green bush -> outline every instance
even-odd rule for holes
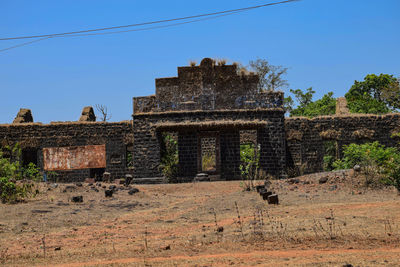
[[[260,153],[259,152],[260,149],[259,144],[256,148],[253,144],[240,144],[240,152],[241,164],[239,168],[241,172],[243,186],[246,191],[255,190],[255,180],[263,180],[267,179],[265,171],[259,168]]]
[[[325,154],[323,159],[324,163],[324,170],[326,171],[330,171],[334,169],[333,165],[336,159],[337,150],[336,147],[336,142],[334,141],[328,141],[324,143],[324,148]]]
[[[26,167],[22,167],[21,161],[21,151],[20,147],[17,143],[13,148],[7,147],[4,148],[8,154],[7,158],[0,148],[0,200],[4,203],[14,203],[22,200],[28,196],[33,196],[37,194],[37,189],[34,193],[33,189],[34,185],[28,182],[19,183],[15,182],[22,179],[35,180],[40,180],[40,174],[38,168],[32,163],[28,164]]]
[[[30,183],[26,183],[18,184],[15,182],[11,181],[6,177],[1,177],[0,180],[0,199],[2,203],[15,203],[21,201],[26,197],[31,196],[35,196],[38,192],[37,190],[33,191],[34,185],[35,184]]]
[[[163,144],[162,151],[161,162],[160,166],[162,173],[170,184],[171,183],[177,182],[178,166],[179,161],[178,152],[178,146],[177,141],[173,139],[170,135],[166,134],[165,133],[162,137]]]
[[[400,152],[398,149],[391,147],[386,147],[378,142],[377,141],[372,143],[367,143],[359,145],[357,144],[351,144],[344,147],[343,153],[344,155],[342,159],[334,162],[332,166],[336,169],[347,169],[352,168],[356,165],[360,165],[362,173],[365,175],[367,185],[376,184],[394,185],[400,192]]]
[[[23,177],[26,179],[36,181],[40,181],[41,177],[39,170],[34,163],[30,162],[27,166],[23,168]]]

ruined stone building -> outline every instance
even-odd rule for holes
[[[197,173],[207,171],[202,168],[203,148],[206,141],[213,142],[215,150],[215,164],[212,174],[219,176],[223,179],[240,179],[240,132],[246,130],[252,130],[256,132],[257,142],[260,146],[260,167],[270,174],[276,176],[285,176],[285,164],[286,166],[283,97],[283,92],[258,92],[258,76],[254,74],[238,74],[236,65],[226,65],[216,66],[213,60],[206,58],[197,66],[178,68],[178,77],[156,79],[156,94],[151,96],[134,98],[133,130],[135,143],[133,152],[134,174],[136,178],[161,176],[159,167],[161,154],[160,139],[162,132],[174,132],[178,138],[179,169],[178,175],[183,178],[192,179]]]
[[[240,179],[240,158],[241,144],[251,144],[259,149],[260,157],[260,166],[266,173],[282,179],[294,171],[307,173],[323,171],[323,158],[327,153],[327,146],[335,146],[335,157],[340,157],[343,144],[360,143],[377,140],[388,146],[395,146],[399,140],[393,139],[393,134],[400,132],[400,114],[373,115],[365,114],[359,115],[349,114],[343,99],[338,100],[337,114],[333,116],[323,116],[310,119],[302,117],[285,118],[283,106],[283,93],[275,91],[259,92],[257,88],[258,76],[251,73],[239,73],[235,65],[216,65],[213,60],[207,58],[202,60],[199,66],[179,67],[177,77],[156,79],[156,95],[133,98],[133,116],[131,121],[115,122],[95,122],[94,112],[90,107],[84,108],[80,120],[76,122],[53,122],[49,124],[34,123],[32,113],[28,110],[22,109],[13,123],[0,125],[0,144],[3,149],[18,142],[21,146],[23,164],[34,162],[42,171],[58,173],[58,181],[81,181],[89,177],[99,176],[105,171],[110,171],[112,178],[119,178],[131,173],[137,182],[160,181],[161,173],[160,164],[165,149],[164,138],[165,134],[172,136],[177,142],[179,159],[178,170],[179,181],[188,181],[201,172],[209,173],[214,178],[223,180]]]

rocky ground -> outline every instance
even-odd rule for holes
[[[24,203],[10,205],[0,204],[0,264],[8,266],[226,266],[250,266],[254,265],[279,266],[342,266],[347,263],[356,266],[400,266],[400,197],[394,188],[368,189],[362,186],[362,178],[347,171],[311,175],[271,182],[270,190],[279,196],[279,205],[268,205],[256,191],[244,191],[245,186],[242,181],[220,182],[203,182],[179,184],[126,186],[114,184],[39,184],[41,195]],[[112,196],[106,197],[105,190],[112,190]]]

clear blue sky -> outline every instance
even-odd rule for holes
[[[0,123],[11,123],[20,107],[32,109],[34,120],[46,123],[52,121],[72,121],[78,119],[83,107],[97,103],[107,105],[112,115],[112,121],[130,120],[132,112],[132,97],[153,94],[155,89],[154,78],[176,76],[176,67],[188,65],[190,59],[198,62],[204,57],[222,58],[247,64],[250,59],[265,58],[275,65],[282,65],[289,68],[287,79],[292,89],[305,89],[311,86],[317,91],[316,98],[331,90],[336,97],[344,95],[355,80],[361,80],[369,73],[387,73],[400,76],[400,0],[304,0],[299,2],[264,8],[212,20],[157,30],[91,37],[81,37],[49,39],[19,48],[0,53]],[[273,1],[249,0],[190,1],[184,0],[154,1],[63,0],[0,0],[0,38],[13,36],[51,33],[135,23],[191,15],[260,4]],[[25,41],[0,41],[0,50]]]

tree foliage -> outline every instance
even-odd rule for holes
[[[311,87],[304,92],[299,89],[294,90],[290,88],[290,91],[295,97],[299,105],[295,108],[289,105],[291,100],[293,104],[293,101],[291,97],[286,98],[285,102],[287,106],[287,110],[290,114],[290,116],[300,116],[313,117],[321,115],[328,115],[335,114],[336,108],[336,100],[333,96],[333,92],[329,92],[320,99],[315,101],[312,100],[315,92]]]
[[[391,111],[395,111],[400,109],[400,91],[399,80],[392,75],[386,74],[380,74],[379,76],[375,74],[369,74],[364,79],[364,81],[355,81],[353,85],[345,96],[347,100],[350,112],[355,113],[371,113],[376,114],[387,113]]]
[[[280,66],[271,65],[267,60],[263,59],[258,59],[253,61],[253,60],[249,62],[250,67],[254,72],[258,74],[260,78],[258,87],[260,92],[268,90],[274,90],[281,89],[287,86],[288,84],[287,80],[282,77],[287,74],[287,68]]]

